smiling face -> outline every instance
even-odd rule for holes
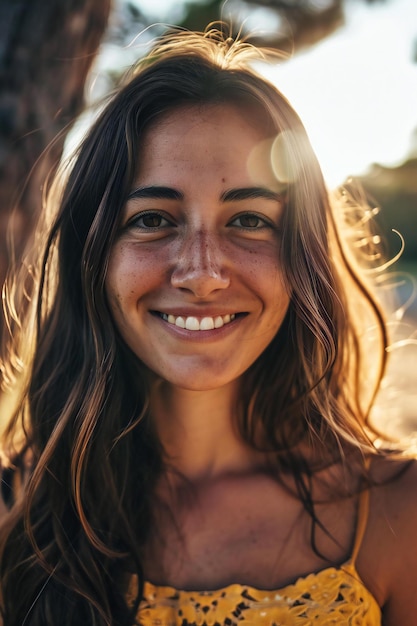
[[[122,216],[120,231],[111,251],[106,283],[106,291],[113,319],[124,341],[146,366],[158,376],[175,386],[196,390],[212,389],[235,382],[255,361],[275,336],[285,315],[289,302],[279,262],[280,224],[284,208],[277,184],[270,168],[268,151],[260,155],[259,144],[268,137],[260,126],[256,125],[248,112],[230,105],[185,107],[167,114],[146,132],[142,145],[139,170]]]

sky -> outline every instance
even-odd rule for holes
[[[368,6],[364,3],[351,0],[347,14],[347,25],[320,43],[277,67],[265,67],[263,72],[288,98],[302,118],[329,184],[338,185],[348,176],[364,173],[373,162],[391,166],[399,164],[411,151],[413,131],[417,129],[417,63],[413,63],[413,53],[417,40],[417,0],[392,0]]]
[[[370,5],[360,0],[347,0],[346,25],[314,47],[298,54],[277,66],[262,66],[258,69],[285,94],[302,118],[323,169],[325,177],[330,186],[336,186],[349,176],[365,173],[373,162],[391,166],[397,165],[410,153],[413,130],[417,129],[417,63],[413,63],[413,53],[416,49],[417,35],[417,0],[381,0]],[[178,0],[158,0],[158,15],[178,6]],[[136,0],[138,5],[152,15],[155,11],[155,0]]]

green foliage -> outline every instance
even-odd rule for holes
[[[404,261],[412,261],[417,263],[417,158],[410,158],[398,167],[392,168],[374,165],[368,174],[360,179],[365,189],[375,200],[381,208],[381,224],[386,235],[391,254],[395,254],[400,246],[399,236],[392,233],[392,229],[398,231],[404,239],[405,246],[403,256]]]

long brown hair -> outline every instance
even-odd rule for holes
[[[204,34],[180,32],[160,41],[110,98],[77,151],[62,191],[51,192],[46,217],[55,212],[51,226],[40,231],[35,250],[36,262],[28,260],[15,279],[9,283],[9,329],[14,339],[4,343],[9,353],[2,363],[3,383],[15,384],[14,407],[3,437],[4,450],[31,455],[30,477],[2,526],[0,540],[2,607],[6,626],[55,624],[132,625],[142,589],[133,607],[126,606],[124,580],[134,571],[142,584],[141,549],[149,530],[153,485],[163,467],[163,456],[148,413],[148,382],[144,368],[116,333],[103,290],[109,255],[140,157],[143,132],[164,113],[187,104],[233,103],[239,107],[249,106],[259,112],[271,129],[271,146],[281,145],[280,157],[286,162],[285,189],[287,206],[283,225],[281,258],[291,297],[290,309],[276,338],[242,378],[241,434],[252,444],[275,451],[283,467],[290,468],[300,484],[300,496],[309,509],[308,490],[302,476],[315,470],[311,462],[293,453],[298,443],[305,442],[328,462],[340,459],[350,450],[372,451],[373,430],[368,424],[368,414],[383,371],[386,336],[378,305],[356,270],[348,243],[341,243],[341,224],[352,235],[356,223],[365,224],[360,205],[344,195],[332,205],[318,164],[299,117],[279,91],[250,67],[249,61],[260,54],[244,42],[229,40],[213,29]],[[364,394],[362,329],[359,319],[377,328],[379,355],[371,393]],[[258,423],[262,423],[265,441],[257,440]],[[23,321],[14,312],[24,310]]]

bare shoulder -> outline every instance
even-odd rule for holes
[[[401,527],[404,531],[409,526],[415,530],[415,522],[417,518],[417,459],[413,458],[407,459],[394,459],[387,458],[376,460],[372,466],[371,477],[375,485],[371,490],[371,503],[379,514],[383,514],[394,528]]]
[[[417,595],[416,591],[417,565],[417,459],[405,460],[378,459],[373,463],[372,474],[375,485],[371,489],[369,521],[363,549],[364,569],[372,583],[369,585],[383,608],[384,622],[387,626],[402,624],[411,624],[410,616],[417,615]]]
[[[417,457],[411,456],[389,455],[386,456],[374,457],[370,465],[370,473],[371,481],[378,485],[389,489],[394,486],[398,488],[410,481],[417,476]]]

